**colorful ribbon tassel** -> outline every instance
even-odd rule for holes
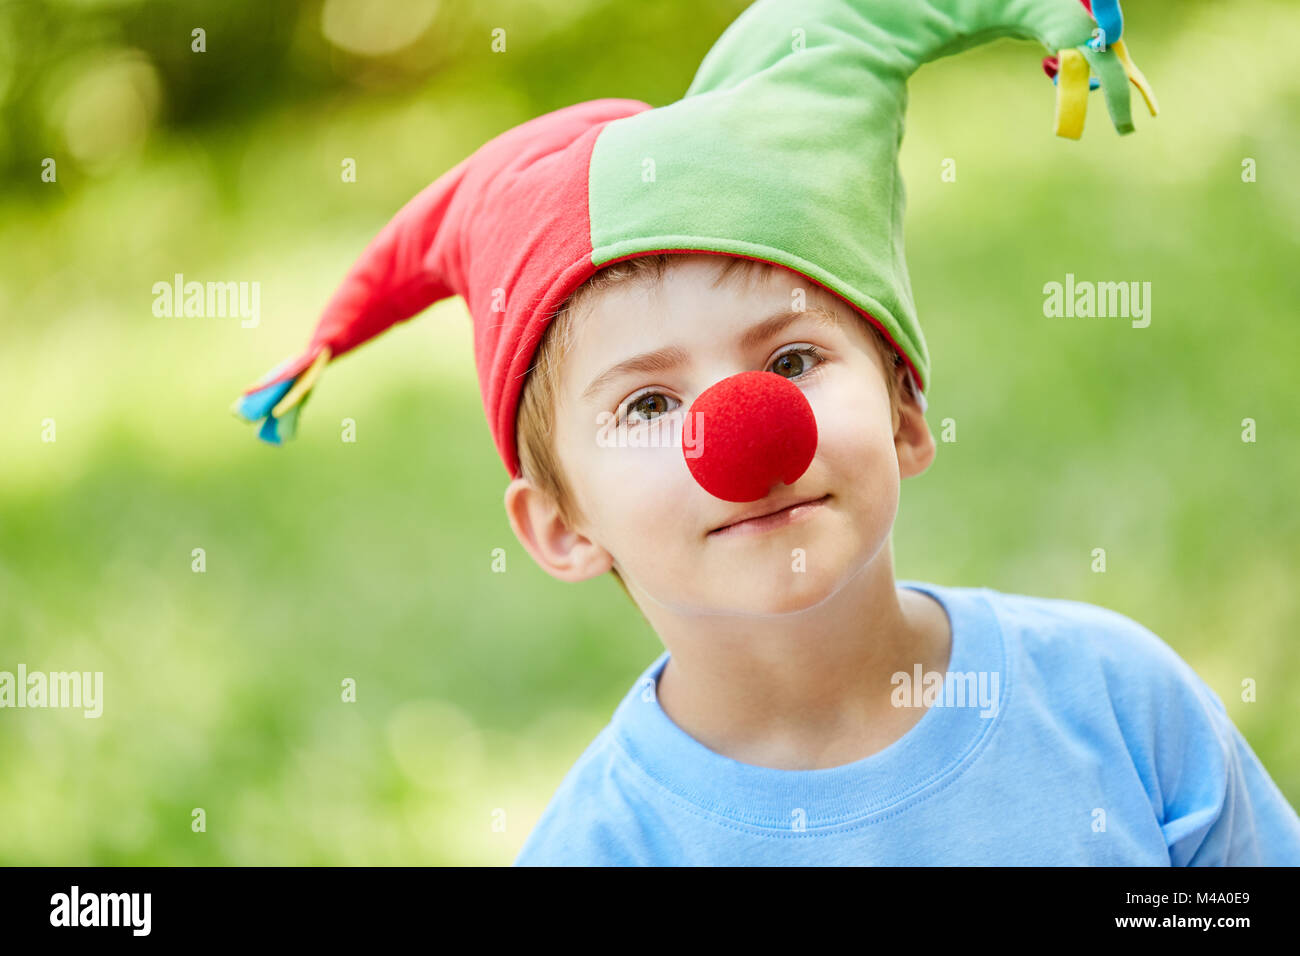
[[[249,422],[263,421],[257,437],[270,444],[279,445],[296,434],[300,412],[321,372],[329,360],[331,353],[329,347],[322,347],[308,363],[305,357],[301,356],[273,370],[263,381],[249,388],[232,406],[232,412]],[[296,365],[301,371],[291,372]]]
[[[1042,67],[1056,87],[1055,133],[1059,136],[1075,139],[1081,138],[1087,107],[1087,92],[1102,88],[1109,113],[1117,132],[1124,134],[1134,131],[1128,83],[1132,83],[1142,95],[1151,116],[1158,116],[1158,106],[1154,92],[1143,74],[1133,61],[1122,38],[1123,18],[1118,0],[1080,0],[1098,24],[1097,34],[1084,44],[1072,49],[1062,49],[1058,55],[1044,58]]]

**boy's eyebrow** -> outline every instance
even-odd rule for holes
[[[668,371],[690,359],[685,349],[676,345],[631,357],[607,369],[595,378],[584,391],[581,398],[585,403],[614,380],[626,374],[636,373],[645,374]],[[741,351],[747,350],[778,334],[792,324],[809,315],[818,318],[824,325],[839,326],[839,317],[835,312],[814,304],[803,310],[785,310],[771,315],[747,329],[740,339]]]

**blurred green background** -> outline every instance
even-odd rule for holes
[[[304,3],[52,2],[0,3],[0,669],[104,671],[104,716],[93,721],[74,710],[0,710],[0,862],[30,864],[509,863],[563,776],[661,645],[612,579],[562,585],[537,568],[513,536],[501,505],[507,478],[491,442],[475,381],[470,322],[459,298],[442,303],[327,371],[290,446],[266,447],[226,409],[244,386],[306,343],[320,310],[359,251],[407,199],[495,134],[549,109],[609,95],[672,103],[743,2],[328,0]],[[914,78],[903,152],[911,281],[934,358],[930,426],[954,419],[957,433],[925,475],[906,483],[894,537],[898,577],[1095,602],[1128,614],[1162,636],[1210,683],[1293,806],[1300,803],[1298,568],[1300,429],[1296,419],[1300,102],[1300,8],[1285,2],[1125,2],[1126,41],[1160,98],[1157,120],[1135,103],[1136,134],[1119,138],[1095,92],[1081,142],[1052,136],[1053,91],[1036,44],[1007,39],[927,66]],[[1151,326],[1134,330],[1126,319],[1044,318],[1042,286],[1070,272],[1079,279],[1152,282]],[[261,319],[155,317],[152,286],[178,273],[193,281],[259,281]],[[339,702],[344,678],[357,681],[357,703]],[[357,442],[339,441],[342,419],[355,419]],[[207,832],[190,831],[194,807],[206,810]],[[1106,573],[1091,570],[1093,548],[1106,548]],[[1256,420],[1257,442],[1242,442],[1242,419]],[[492,573],[493,549],[505,549],[507,573]],[[1257,681],[1257,701],[1240,700],[1245,678]],[[56,160],[57,181],[41,181],[44,158]],[[1242,182],[1244,159],[1256,160],[1257,182]],[[192,29],[204,28],[206,52],[192,51]],[[206,571],[192,572],[193,548],[205,549]],[[941,181],[944,160],[955,160],[957,181]]]

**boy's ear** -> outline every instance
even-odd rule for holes
[[[553,499],[525,477],[512,479],[506,489],[504,502],[507,515],[513,530],[523,547],[548,574],[562,581],[575,582],[586,580],[609,571],[613,564],[613,555],[566,523]]]
[[[901,364],[894,369],[898,387],[898,406],[895,416],[895,444],[901,478],[913,477],[925,471],[934,459],[936,452],[936,446],[930,429],[908,379],[906,366]]]

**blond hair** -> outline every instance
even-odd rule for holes
[[[516,435],[521,473],[554,503],[562,520],[571,526],[586,519],[572,492],[554,443],[554,411],[559,400],[561,363],[573,345],[577,315],[587,315],[589,305],[603,292],[625,282],[660,282],[671,258],[681,254],[659,253],[619,261],[599,270],[570,295],[554,315],[542,337],[523,386],[516,419]],[[893,372],[903,361],[879,330],[856,311],[852,310],[861,320],[883,361],[891,411],[896,422],[899,395],[897,377]],[[733,278],[752,282],[758,272],[778,268],[769,263],[737,256],[718,256],[721,268],[714,285],[719,286]],[[627,587],[617,569],[611,568],[611,573],[627,593]]]

